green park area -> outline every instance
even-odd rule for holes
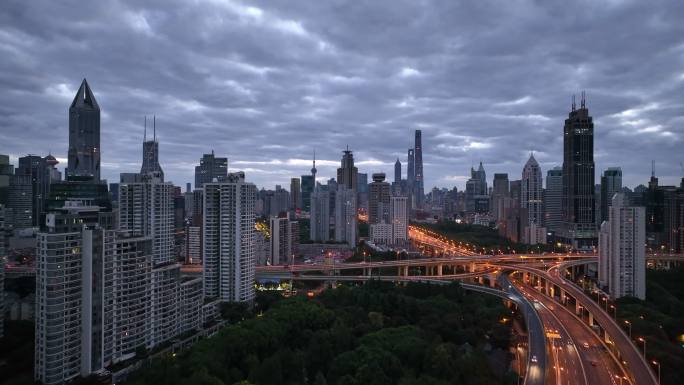
[[[228,385],[335,384],[344,385],[367,384],[381,385],[440,384],[516,384],[517,376],[509,370],[510,360],[508,349],[511,337],[511,323],[499,322],[511,313],[499,299],[479,294],[467,293],[456,283],[442,286],[416,283],[401,285],[373,281],[362,286],[343,286],[322,292],[317,298],[298,297],[279,299],[268,293],[260,295],[255,308],[262,310],[222,330],[218,335],[200,342],[187,351],[155,360],[126,383],[133,384],[185,384]]]

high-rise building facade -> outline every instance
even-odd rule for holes
[[[586,107],[585,98],[583,92],[580,108],[576,109],[574,101],[569,116],[564,125],[564,156],[562,176],[563,180],[563,203],[564,221],[563,236],[569,244],[578,249],[586,249],[595,245],[597,238],[595,220],[595,193],[594,189],[595,181],[594,148],[594,127],[593,120]]]
[[[402,166],[400,161],[397,157],[397,159],[394,166],[394,183],[398,184],[401,183],[402,175],[402,170],[401,172]]]
[[[148,141],[146,137],[146,126],[147,122],[145,116],[145,126],[143,146],[142,150],[143,158],[140,174],[143,175],[151,175],[163,182],[164,180],[164,173],[159,163],[159,144],[156,137],[156,115],[153,118],[153,135],[152,140]]]
[[[371,176],[373,177],[373,182],[369,184],[368,224],[385,223],[390,223],[390,202],[391,192],[389,183],[385,182],[385,173],[375,173]]]
[[[297,210],[302,208],[302,204],[301,185],[299,178],[291,178],[290,191],[290,208],[293,210]]]
[[[30,177],[31,181],[31,194],[32,198],[31,207],[31,211],[32,227],[38,227],[41,223],[41,218],[44,214],[45,210],[45,204],[49,193],[51,180],[50,169],[45,158],[35,155],[29,155],[19,158],[18,166],[15,172],[15,176],[20,175],[25,175]]]
[[[33,183],[30,175],[12,175],[10,178],[8,200],[8,208],[12,210],[13,218],[11,222],[15,229],[19,229],[32,227],[34,223],[33,212],[34,214],[34,202],[32,193],[33,189]]]
[[[560,231],[563,221],[563,212],[562,207],[563,197],[563,192],[562,167],[556,167],[547,171],[546,184],[546,188],[544,194],[544,210],[545,208],[544,223],[545,227],[550,231],[556,232]]]
[[[409,220],[408,203],[408,198],[404,196],[392,196],[390,199],[390,213],[392,228],[392,242],[396,245],[402,245],[408,243],[408,224]]]
[[[335,198],[335,241],[347,243],[351,247],[355,247],[357,242],[357,216],[356,191],[339,185]]]
[[[69,109],[69,137],[68,166],[66,172],[67,178],[75,178],[100,180],[100,158],[101,154],[100,139],[100,108],[86,80],[84,78],[79,89]]]
[[[297,253],[299,241],[299,229],[298,222],[291,220],[289,214],[282,217],[271,217],[269,221],[270,223],[270,254],[270,265],[277,265],[292,263],[292,259]]]
[[[504,215],[503,211],[504,207],[504,200],[509,197],[509,183],[508,174],[504,173],[495,173],[494,175],[492,192],[491,201],[492,202],[491,206],[492,216],[494,220],[498,221],[503,219]]]
[[[520,207],[528,209],[528,224],[534,223],[541,228],[543,221],[543,211],[542,192],[543,188],[542,171],[533,155],[530,156],[522,172],[521,193],[521,203]]]
[[[222,182],[228,175],[228,160],[224,157],[216,157],[213,150],[212,150],[211,154],[204,154],[199,165],[195,167],[195,188],[201,188],[206,183],[210,183],[214,181]]]
[[[314,190],[315,185],[315,181],[312,175],[301,175],[301,191],[302,209],[307,212],[311,212],[311,200],[312,194]]]
[[[623,193],[618,193],[613,196],[609,211],[608,221],[602,223],[599,235],[599,282],[603,285],[608,287],[608,291],[612,299],[629,296],[645,300],[645,208],[631,206]]]
[[[105,252],[114,241],[114,232],[99,224],[110,222],[102,220],[102,216],[112,216],[112,212],[100,212],[100,208],[89,203],[77,202],[66,202],[64,208],[58,212],[47,213],[44,229],[37,234],[35,363],[34,368],[35,379],[45,384],[60,384],[81,375],[87,375],[104,367],[111,358],[111,344],[106,347],[103,336],[107,335],[108,324],[111,320],[111,309],[103,296],[112,288],[111,252]]]
[[[328,191],[317,188],[311,196],[310,213],[310,239],[315,242],[324,242],[330,240],[330,196]]]
[[[243,173],[229,175],[226,182],[216,183],[208,183],[204,185],[203,244],[203,267],[204,295],[208,298],[215,298],[221,301],[238,302],[251,302],[255,295],[254,284],[256,263],[255,236],[255,214],[256,188],[253,184],[245,182]]]
[[[622,171],[620,167],[611,167],[604,171],[601,178],[600,197],[600,217],[599,224],[608,219],[608,211],[614,194],[620,192],[622,188]]]
[[[343,151],[343,156],[341,162],[341,167],[337,169],[337,180],[338,186],[344,187],[347,189],[351,189],[357,192],[358,174],[358,169],[354,165],[354,160],[353,156],[352,151],[348,150]]]
[[[171,183],[150,179],[140,183],[119,183],[119,229],[140,236],[151,236],[153,244],[153,260],[155,265],[171,262],[175,258],[173,250],[174,240],[174,224],[173,187]]]
[[[424,193],[423,155],[422,152],[422,130],[415,130],[414,164],[415,169],[414,170],[414,189],[415,193],[414,194],[416,203],[414,204],[418,208],[422,208],[424,201],[425,194]]]
[[[0,204],[7,205],[8,201],[9,189],[11,176],[14,174],[14,166],[9,163],[9,155],[0,154]]]
[[[471,178],[466,183],[466,212],[471,213],[479,213],[484,214],[489,211],[488,202],[488,191],[486,177],[486,172],[481,161],[477,171],[471,167]]]

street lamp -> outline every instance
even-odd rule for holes
[[[625,320],[624,322],[627,326],[628,324],[629,332],[629,336],[631,340],[632,334],[631,322],[629,320]]]
[[[661,370],[660,363],[654,360],[651,362],[658,367],[658,384],[660,385],[661,381]]]
[[[614,317],[617,320],[616,310],[616,306],[612,305],[610,305],[610,308],[613,309]]]
[[[643,343],[643,354],[645,358],[646,356],[646,344],[647,342],[645,338],[640,337],[639,336],[638,341]]]

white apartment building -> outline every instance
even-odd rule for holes
[[[203,225],[203,270],[204,294],[206,298],[216,298],[222,301],[234,301],[238,302],[253,301],[255,294],[254,284],[256,263],[256,240],[255,217],[256,187],[252,184],[244,182],[244,174],[230,174],[226,182],[204,184]]]
[[[601,226],[599,243],[600,247],[599,254],[599,280],[607,285],[610,296],[615,299],[626,296],[632,296],[641,299],[645,299],[645,207],[630,206],[627,198],[623,193],[618,193],[613,196],[609,210],[608,221]]]

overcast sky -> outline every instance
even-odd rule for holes
[[[625,186],[647,183],[653,158],[662,183],[679,183],[684,152],[684,1],[599,1],[418,1],[414,0],[324,1],[221,1],[217,0],[95,1],[3,0],[0,9],[0,153],[16,156],[53,153],[65,166],[68,141],[68,108],[83,77],[87,78],[102,110],[101,124],[103,177],[117,182],[119,172],[137,172],[140,167],[144,116],[156,114],[161,163],[168,179],[180,185],[194,180],[194,167],[203,153],[212,151],[229,158],[230,170],[245,170],[248,180],[268,189],[278,183],[289,189],[289,178],[309,173],[314,148],[321,182],[335,175],[344,147],[350,145],[360,172],[391,172],[398,157],[406,167],[406,152],[413,144],[413,129],[423,130],[425,188],[464,186],[471,165],[483,161],[490,183],[494,172],[504,172],[518,180],[531,150],[545,171],[562,163],[562,126],[570,108],[571,95],[586,90],[588,107],[595,123],[596,177],[605,167],[622,166]]]

